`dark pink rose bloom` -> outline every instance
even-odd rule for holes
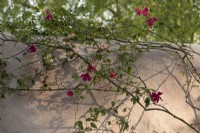
[[[89,72],[93,72],[96,71],[96,68],[90,64],[88,64],[87,69]]]
[[[90,75],[88,74],[90,73],[84,73],[86,74],[82,74],[81,77],[83,81],[91,81],[92,79]]]
[[[159,100],[162,100],[160,96],[164,93],[160,92],[157,92],[159,93],[153,92],[150,94],[151,99],[153,102],[157,102],[158,104]]]
[[[36,46],[33,44],[31,44],[28,49],[28,51],[30,51],[32,53],[36,52]]]
[[[110,74],[109,74],[111,78],[115,78],[117,75],[117,73],[113,71],[110,71]]]
[[[150,27],[154,24],[153,20],[150,18],[149,17],[146,21],[147,25]]]
[[[153,22],[159,21],[158,20],[158,19],[154,17],[152,18]]]
[[[143,15],[146,16],[148,15],[148,8],[147,7],[143,9],[142,12]]]
[[[140,16],[142,14],[145,16],[149,15],[148,14],[148,8],[147,7],[145,8],[142,10],[141,10],[137,8],[136,7],[136,12],[137,16]]]
[[[140,16],[142,14],[142,10],[141,10],[137,8],[136,7],[136,12],[137,16]]]
[[[147,24],[150,28],[157,20],[158,22],[158,19],[154,17],[149,17],[146,21]]]
[[[46,16],[45,20],[46,19],[48,21],[53,19],[53,17],[51,13],[48,9],[45,10]]]
[[[67,96],[72,97],[74,95],[73,91],[69,90],[67,92]]]
[[[53,19],[52,15],[50,14],[46,16],[46,20],[48,21]]]

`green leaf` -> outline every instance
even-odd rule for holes
[[[113,108],[115,106],[115,102],[113,101],[111,103]]]
[[[150,98],[148,96],[145,100],[145,107],[148,107],[150,104]]]
[[[30,17],[31,17],[32,13],[30,12],[24,12],[22,16],[22,17],[24,20]]]
[[[74,79],[78,79],[79,77],[78,73],[74,73],[73,75],[72,73],[72,78]]]
[[[2,24],[0,26],[0,31],[3,32],[4,32],[6,27]]]
[[[62,63],[63,66],[69,62],[67,58],[65,58]]]
[[[132,67],[129,65],[127,69],[128,73],[130,74],[132,71]]]
[[[121,45],[119,49],[121,51],[125,51],[127,49],[126,46],[127,45]]]
[[[90,123],[91,127],[96,128],[97,128],[96,124],[92,122]]]
[[[84,99],[84,95],[83,97],[81,94],[80,99]]]
[[[137,101],[139,101],[138,97],[132,97],[131,99],[131,103],[132,101],[134,105],[135,103],[136,105]]]
[[[94,108],[95,113],[98,113],[96,114],[100,113],[101,110],[98,108]]]
[[[147,88],[145,90],[146,94],[147,92],[149,95],[151,90]]]
[[[83,125],[82,121],[77,121],[75,124],[75,128],[77,125],[79,129],[83,130]]]
[[[44,4],[40,3],[38,4],[38,8],[43,9],[44,8]]]
[[[118,110],[116,109],[112,110],[117,114],[118,114]]]
[[[132,37],[133,40],[135,40],[137,36],[137,34],[134,34]]]

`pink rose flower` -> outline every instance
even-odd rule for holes
[[[90,64],[88,64],[87,69],[89,72],[93,72],[96,71],[96,68]]]
[[[141,10],[137,8],[136,9],[136,15],[139,16],[142,14],[144,15],[142,16],[147,16],[148,14],[148,8],[147,7],[145,8],[142,10]]]
[[[162,100],[160,96],[164,93],[160,92],[157,92],[159,93],[153,92],[150,94],[151,99],[153,102],[157,102],[158,104],[159,100]]]
[[[67,92],[67,96],[72,97],[74,95],[73,91],[69,90]]]
[[[150,28],[157,20],[158,22],[158,19],[154,17],[149,17],[146,21],[147,24]]]
[[[33,44],[31,44],[28,49],[29,52],[34,53],[36,52],[36,46]]]
[[[143,9],[142,12],[143,15],[146,16],[148,15],[148,8],[147,7]]]
[[[117,73],[113,71],[109,71],[111,72],[109,74],[111,78],[115,78],[117,75]]]
[[[81,77],[83,81],[91,81],[92,79],[90,75],[88,74],[90,73],[84,73],[86,74],[82,74]]]
[[[45,11],[46,15],[45,19],[48,21],[53,19],[53,17],[51,13],[47,8]]]
[[[137,8],[136,7],[136,12],[137,16],[140,16],[142,14],[142,10],[141,10]]]

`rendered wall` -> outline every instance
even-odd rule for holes
[[[124,100],[125,95],[118,95],[113,92],[93,91],[93,93],[88,93],[84,100],[77,99],[76,97],[70,97],[66,96],[66,91],[59,91],[55,92],[27,92],[15,93],[0,101],[0,111],[2,119],[0,122],[0,133],[72,133],[74,130],[74,126],[75,120],[77,120],[91,107],[99,107],[106,108],[110,106],[113,99],[115,99],[120,105],[120,102],[126,101],[126,104],[121,104],[119,114],[127,114],[121,110],[125,108],[125,106],[130,113],[130,125],[135,128],[135,133],[194,133],[196,132],[182,122],[163,112],[157,111],[150,111],[146,112],[138,105],[133,105],[130,101]],[[162,51],[156,50],[152,50],[139,56],[135,65],[133,65],[134,69],[137,69],[138,74],[145,82],[149,88],[153,88],[163,92],[162,98],[163,100],[158,103],[164,106],[173,113],[179,117],[183,118],[188,123],[192,124],[200,120],[200,112],[196,110],[186,103],[186,96],[189,88],[186,84],[187,78],[187,74],[182,66],[180,59]],[[14,70],[29,61],[40,59],[39,51],[38,54],[29,53],[25,55],[19,54],[18,57],[23,60],[21,63],[15,59],[9,59],[7,69],[9,72],[13,72],[17,76],[27,75],[33,73],[34,68],[38,68],[42,67],[40,60],[39,62],[33,64],[18,70]],[[55,80],[55,75],[60,76],[60,82],[65,82],[66,87],[68,88],[72,87],[82,80],[71,81],[71,73],[76,72],[79,64],[79,59],[74,63],[65,65],[65,69],[57,68],[50,71],[50,75],[49,82]],[[119,133],[119,127],[115,125],[105,126],[101,126],[108,120],[112,121],[114,118],[110,112],[100,118],[101,122],[97,123],[100,128],[91,132],[102,133]],[[21,43],[19,43],[14,46],[11,42],[7,42],[0,48],[3,54],[2,58],[5,58],[17,53],[27,47]],[[196,87],[191,90],[191,95],[190,99],[194,106],[200,107],[200,87]],[[200,70],[200,57],[195,54],[193,61],[196,68]],[[200,45],[192,45],[193,49],[198,52],[200,52]],[[33,88],[38,88],[41,84],[40,77]],[[55,51],[54,55],[62,57],[62,51]],[[108,82],[101,82],[103,83],[96,87],[107,86]],[[16,81],[11,79],[11,86],[15,87]],[[131,127],[125,132],[130,133],[131,131]],[[195,85],[200,85],[196,82],[194,82]],[[82,54],[86,54],[83,51]],[[198,128],[197,124],[195,127]]]

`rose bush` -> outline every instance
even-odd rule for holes
[[[130,99],[133,104],[139,104],[145,111],[156,110],[165,112],[184,123],[195,131],[199,133],[199,130],[182,119],[175,115],[159,103],[163,101],[162,96],[165,94],[147,86],[143,80],[135,74],[135,70],[133,69],[133,65],[137,59],[143,52],[147,52],[152,49],[157,49],[168,52],[172,54],[177,54],[187,68],[187,71],[199,82],[199,74],[196,69],[190,61],[192,56],[190,52],[195,53],[190,48],[183,44],[171,41],[169,41],[171,44],[159,44],[154,45],[142,43],[140,40],[143,36],[148,36],[150,35],[159,37],[164,40],[167,41],[169,40],[154,32],[160,20],[157,16],[152,17],[151,10],[147,7],[140,9],[137,7],[132,13],[134,17],[141,20],[141,27],[133,24],[122,24],[116,28],[111,26],[104,25],[100,22],[79,18],[73,13],[63,8],[46,8],[42,7],[44,12],[41,13],[39,6],[32,9],[40,15],[34,15],[34,13],[27,14],[25,11],[20,18],[12,21],[1,21],[1,26],[4,28],[1,32],[2,37],[1,38],[2,44],[8,41],[19,42],[23,42],[27,44],[27,48],[24,50],[10,57],[1,58],[0,62],[1,72],[1,80],[0,84],[1,88],[0,93],[3,99],[6,95],[14,91],[39,91],[66,90],[66,96],[70,97],[83,98],[82,93],[93,91],[93,86],[105,81],[109,82],[113,86],[110,88],[103,88],[102,91],[112,91],[124,94]],[[34,74],[26,77],[16,77],[13,73],[9,73],[5,70],[6,66],[6,61],[10,58],[14,58],[21,62],[21,60],[16,56],[28,50],[32,56],[41,54],[42,58],[42,64],[45,69],[40,70],[36,69]],[[48,71],[51,69],[56,69],[56,66],[64,65],[69,63],[73,63],[76,59],[80,59],[81,61],[78,71],[79,73],[74,73],[72,76],[73,80],[81,79],[80,83],[76,86],[72,88],[65,88],[53,87],[57,82],[51,84],[47,82],[48,76]],[[101,108],[92,108],[88,111],[89,117],[85,117],[85,121],[90,122],[90,126],[84,126],[84,122],[81,118],[74,125],[77,130],[76,132],[80,133],[97,128],[97,122],[100,115],[103,115],[107,112]],[[117,122],[121,127],[121,131],[123,132],[130,128],[126,117],[120,116]],[[81,47],[86,50],[92,47],[94,52],[88,56],[84,56],[77,50]],[[43,77],[43,85],[39,88],[33,88],[37,76]],[[62,50],[66,57],[58,59],[52,53],[57,50]],[[14,78],[17,80],[17,87],[15,88],[10,87],[7,79]],[[110,111],[117,115],[118,112],[114,102],[112,102]],[[138,33],[132,32],[130,28],[138,30]],[[5,32],[12,33],[8,38],[5,34]],[[108,58],[113,55],[117,58],[114,60]],[[34,62],[29,62],[21,67],[25,67]],[[106,40],[106,43],[101,43],[98,39]],[[136,81],[142,82],[142,86],[138,86]],[[62,41],[57,40],[60,36],[64,36]],[[151,108],[150,105],[155,105],[159,108]],[[123,32],[129,35],[122,36]],[[185,63],[189,61],[189,65]],[[76,45],[77,43],[82,45]],[[116,45],[110,45],[114,43]]]

